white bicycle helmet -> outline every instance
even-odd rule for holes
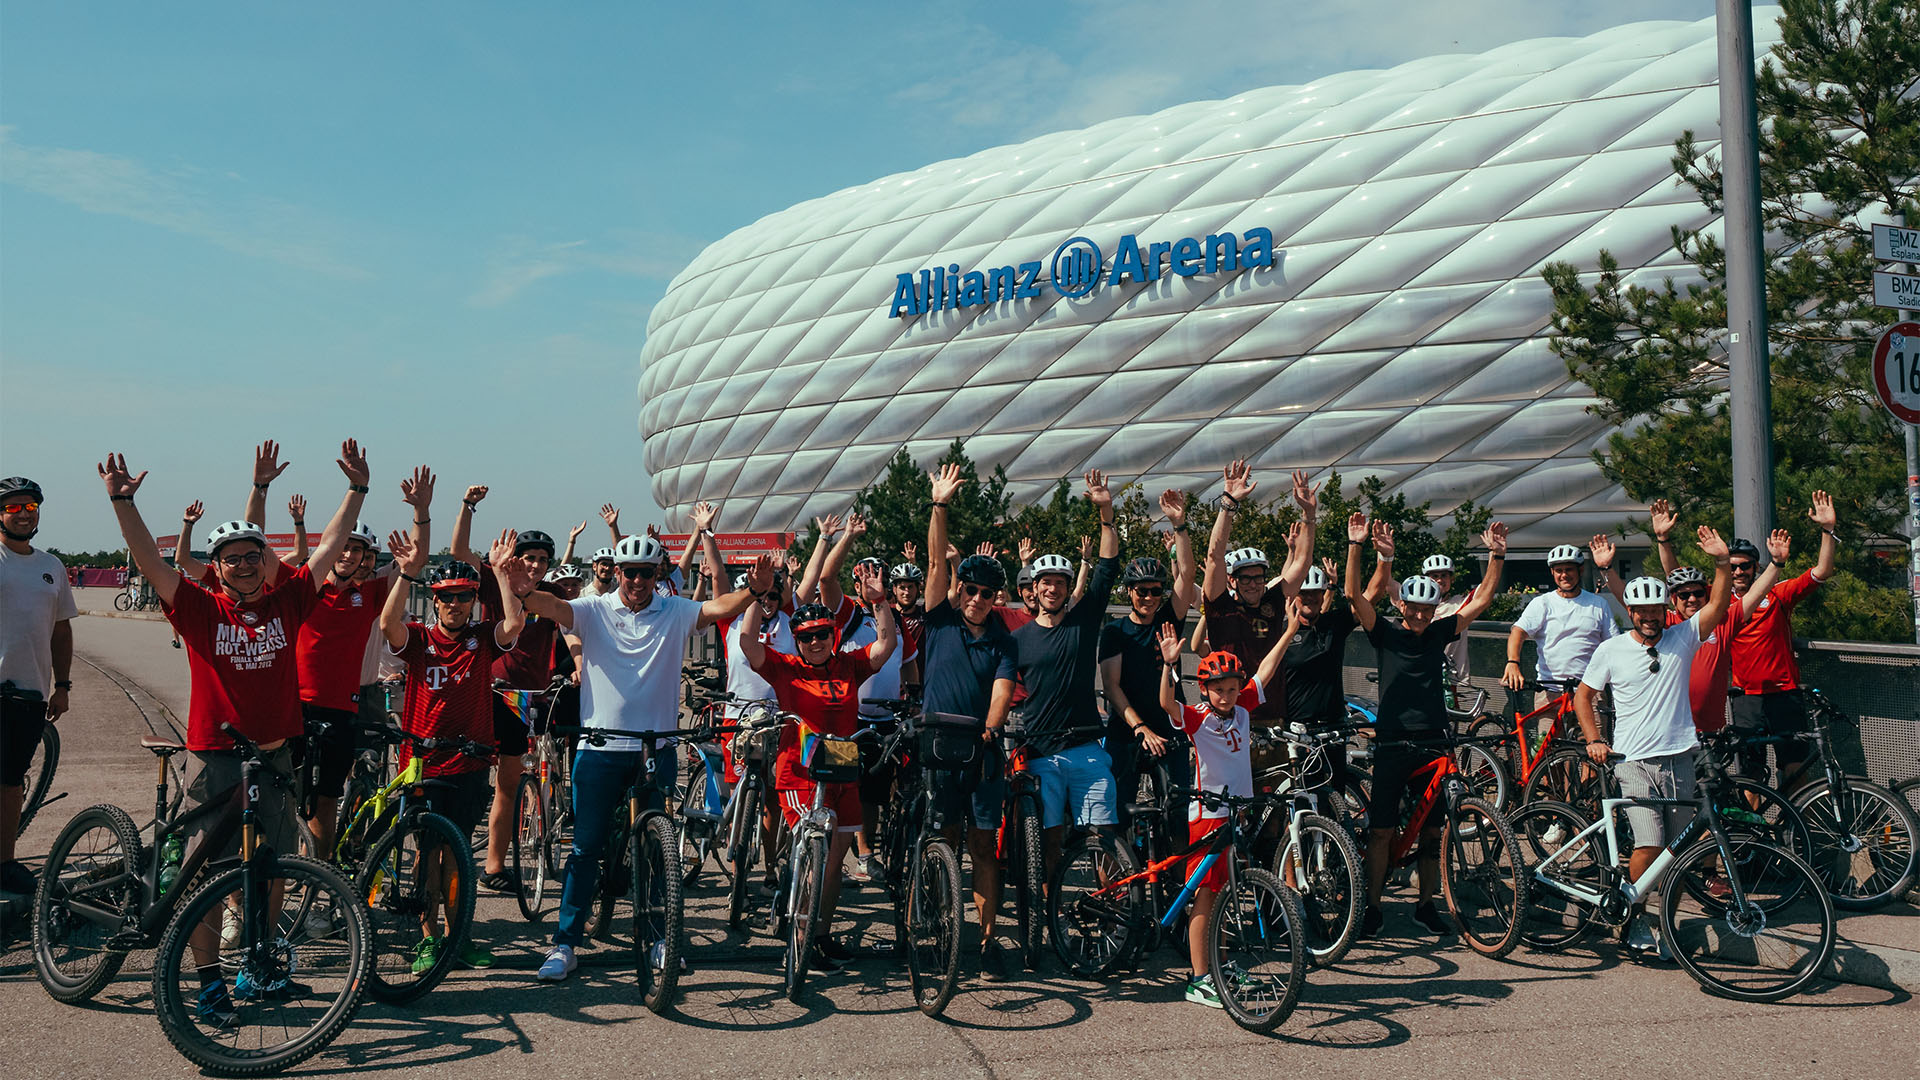
[[[614,559],[614,549],[611,547],[602,547],[593,552],[592,561],[596,562],[604,560],[611,561]]]
[[[1585,554],[1581,549],[1573,545],[1563,544],[1554,547],[1548,552],[1547,563],[1549,567],[1560,564],[1570,563],[1576,565],[1583,565],[1585,561]]]
[[[1258,548],[1247,547],[1233,550],[1228,553],[1225,560],[1229,571],[1233,573],[1246,566],[1256,565],[1266,568],[1269,564],[1266,554]]]
[[[1422,564],[1422,574],[1429,575],[1440,572],[1451,573],[1455,572],[1455,566],[1451,558],[1444,554],[1434,554],[1425,558]]]
[[[612,549],[611,556],[617,565],[648,563],[657,563],[665,557],[666,553],[662,544],[651,536],[643,535],[633,535],[623,539]]]
[[[1031,566],[1032,578],[1037,582],[1040,577],[1046,574],[1061,574],[1071,579],[1075,573],[1073,563],[1061,555],[1049,554],[1036,557]]]
[[[1300,591],[1324,591],[1330,588],[1331,584],[1329,577],[1320,566],[1309,566],[1304,579],[1300,587]]]
[[[1402,582],[1402,600],[1407,603],[1435,605],[1441,601],[1443,594],[1437,582],[1423,575],[1415,575]]]
[[[1668,588],[1665,582],[1655,577],[1643,576],[1632,580],[1625,586],[1623,598],[1625,604],[1629,606],[1652,605],[1665,606],[1668,600]]]
[[[1667,586],[1670,591],[1691,585],[1705,585],[1707,580],[1703,572],[1695,567],[1682,566],[1674,570],[1667,578]]]
[[[556,583],[571,580],[586,579],[589,575],[585,569],[577,564],[567,563],[554,567],[548,571],[543,580],[552,583]]]
[[[365,522],[359,522],[349,535],[349,540],[358,540],[365,544],[369,552],[376,552],[380,550],[377,534]]]
[[[220,548],[230,542],[241,540],[250,540],[266,547],[266,538],[262,528],[246,521],[232,520],[217,525],[208,535],[207,542],[210,557],[216,556]]]

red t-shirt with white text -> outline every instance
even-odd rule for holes
[[[318,601],[310,571],[306,567],[282,576],[256,600],[241,604],[182,577],[171,603],[163,610],[188,651],[191,689],[186,746],[195,752],[231,749],[235,743],[220,727],[229,723],[251,742],[268,743],[304,735],[294,640]]]
[[[494,743],[491,667],[502,652],[496,644],[493,621],[473,622],[452,636],[436,627],[409,621],[407,644],[395,654],[406,664],[406,692],[401,729],[424,738],[462,737],[490,745]],[[490,759],[438,748],[427,754],[426,773],[431,777],[487,770]],[[411,747],[402,745],[399,766],[404,767],[411,758]]]
[[[362,662],[371,631],[386,600],[393,578],[378,575],[362,585],[341,588],[329,582],[321,587],[316,605],[299,632],[295,650],[299,674],[301,701],[322,707],[352,712],[357,706]]]

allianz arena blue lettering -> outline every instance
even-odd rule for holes
[[[1010,300],[1038,298],[1047,284],[1069,299],[1084,296],[1103,283],[1112,287],[1130,279],[1141,284],[1160,280],[1167,270],[1180,277],[1274,267],[1276,256],[1271,229],[1255,226],[1239,236],[1223,233],[1148,244],[1144,251],[1134,234],[1122,235],[1109,265],[1094,242],[1078,235],[1060,244],[1050,265],[1040,260],[962,273],[957,263],[898,274],[890,314],[895,317],[922,315],[936,311],[981,307]]]

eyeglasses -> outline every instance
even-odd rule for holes
[[[990,597],[996,594],[998,590],[967,584],[962,586],[963,594],[969,598]]]
[[[1161,586],[1135,586],[1132,590],[1137,597],[1142,598],[1157,598],[1163,596],[1165,591]]]
[[[832,631],[824,629],[814,631],[800,632],[794,633],[794,639],[797,644],[810,644],[827,641],[831,637]]]
[[[242,566],[259,566],[263,561],[263,552],[253,551],[240,555],[232,555],[220,557],[218,561],[224,566],[231,568],[236,568]]]
[[[458,605],[471,604],[477,597],[477,590],[461,590],[459,591],[439,591],[435,593],[435,599],[441,602]]]
[[[1703,600],[1709,595],[1706,589],[1681,591],[1672,594],[1675,598],[1683,600]]]
[[[26,502],[13,502],[5,503],[0,509],[9,514],[29,513],[38,511],[41,504],[35,500]]]
[[[650,564],[627,565],[619,568],[622,575],[627,581],[642,580],[653,580],[656,576],[657,568]]]
[[[1661,669],[1661,663],[1659,654],[1656,646],[1647,646],[1646,650],[1649,660],[1648,674],[1658,674]]]

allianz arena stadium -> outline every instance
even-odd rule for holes
[[[1674,139],[1691,129],[1707,153],[1719,145],[1715,34],[1710,20],[1629,24],[1582,38],[1543,39],[1271,88],[1050,135],[872,181],[776,212],[712,244],[675,278],[651,315],[642,361],[640,424],[656,502],[677,515],[700,499],[724,500],[732,528],[777,531],[846,505],[901,448],[929,463],[958,437],[983,470],[1004,465],[1016,502],[1037,499],[1061,478],[1097,465],[1123,480],[1217,494],[1222,464],[1244,456],[1277,488],[1280,469],[1379,477],[1441,517],[1465,499],[1494,507],[1526,549],[1583,539],[1637,510],[1589,457],[1609,433],[1546,340],[1552,300],[1539,268],[1558,259],[1592,271],[1604,246],[1637,283],[1693,277],[1668,233],[1713,219],[1670,169]],[[1754,10],[1757,49],[1778,41],[1777,8]]]

